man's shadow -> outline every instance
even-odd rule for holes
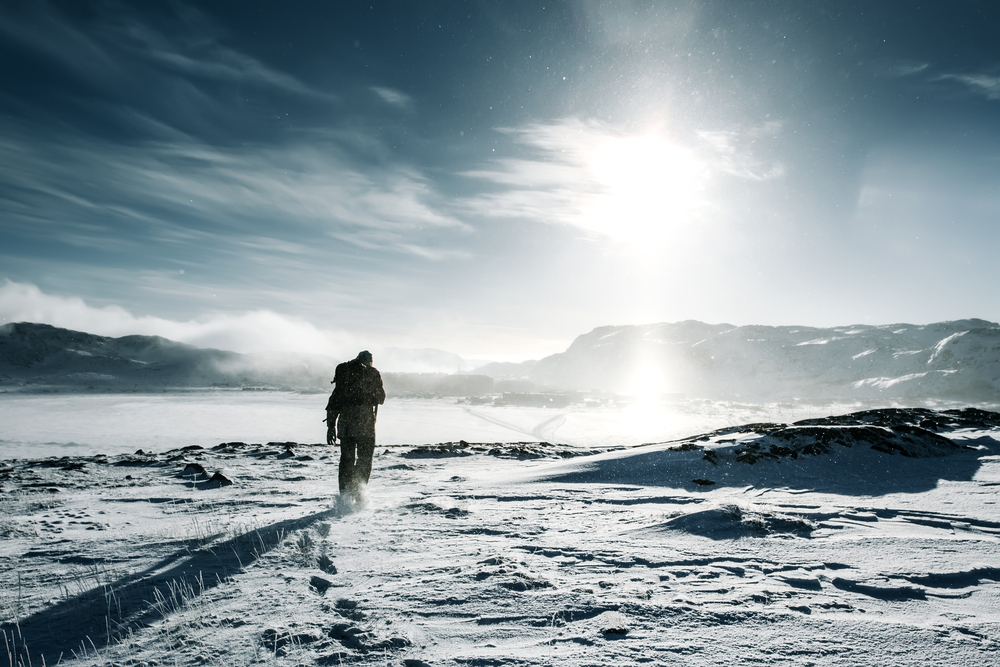
[[[301,518],[281,521],[217,543],[212,543],[213,537],[205,538],[192,547],[190,543],[143,571],[125,576],[111,583],[95,587],[76,596],[59,602],[27,617],[0,625],[0,629],[4,634],[10,667],[26,667],[30,665],[54,665],[64,659],[101,649],[162,618],[177,606],[221,584],[276,547],[290,533],[307,527],[318,521],[337,519],[351,513],[350,509],[339,506]]]

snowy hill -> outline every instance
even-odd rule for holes
[[[918,326],[906,324],[828,328],[713,325],[693,321],[665,324],[601,327],[577,338],[565,352],[519,365],[488,365],[475,371],[496,377],[526,377],[537,384],[562,389],[596,389],[641,393],[682,392],[691,397],[766,400],[793,398],[849,399],[934,398],[967,401],[996,401],[1000,396],[1000,324],[972,319]]]
[[[128,336],[112,338],[32,323],[13,323],[0,326],[0,385],[22,387],[27,385],[146,391],[173,388],[220,386],[281,386],[326,388],[338,361],[325,356],[286,353],[262,354],[243,354],[213,349],[204,349],[154,336]]]
[[[674,391],[692,398],[769,401],[794,398],[840,400],[938,399],[968,402],[1000,401],[1000,324],[972,319],[918,326],[905,324],[830,328],[712,325],[694,321],[666,324],[601,327],[577,338],[565,352],[518,364],[487,364],[471,372],[499,380],[524,379],[541,387],[574,390],[592,389],[653,395]],[[20,323],[0,326],[0,386],[43,386],[146,391],[175,387],[254,386],[327,389],[337,361],[331,357],[290,353],[244,354],[196,347],[153,336],[105,337],[38,324]],[[386,363],[377,364],[383,372],[394,370],[393,361],[406,368],[461,367],[461,357],[437,350],[398,350],[382,353]]]

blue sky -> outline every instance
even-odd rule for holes
[[[435,347],[476,358],[518,360],[555,353],[593,326],[693,319],[716,323],[824,326],[1000,317],[995,265],[1000,241],[1000,70],[1000,6],[986,2],[363,2],[13,2],[0,5],[0,316],[7,321],[30,319],[106,334],[151,333],[235,350],[294,349],[346,357],[362,347]]]

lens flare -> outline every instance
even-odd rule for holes
[[[652,401],[661,398],[664,393],[668,391],[668,384],[660,365],[651,361],[645,361],[644,363],[638,364],[633,373],[628,386],[629,393],[633,394],[641,401]]]
[[[702,205],[706,168],[692,151],[675,145],[656,135],[608,139],[593,150],[589,158],[590,171],[603,191],[586,207],[585,215],[588,225],[597,231],[638,247],[655,248],[659,243],[684,231]]]

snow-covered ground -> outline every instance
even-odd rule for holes
[[[196,390],[184,392],[153,394],[25,394],[13,392],[0,395],[0,458],[131,453],[138,449],[160,451],[191,445],[209,446],[229,441],[318,443],[324,441],[326,395],[271,391]],[[573,406],[563,409],[481,405],[475,406],[452,399],[390,399],[379,410],[378,439],[383,445],[422,444],[464,440],[474,442],[545,441],[579,447],[618,447],[677,438],[735,424],[759,421],[792,421],[893,404],[852,402],[827,403],[781,402],[762,404],[699,400],[640,405],[620,409]],[[955,407],[954,402],[910,402],[906,406]]]
[[[577,456],[585,446],[603,447],[609,441],[582,440],[574,446],[452,444],[381,446],[365,501],[360,507],[341,502],[336,490],[337,451],[321,445],[214,445],[237,437],[206,438],[196,447],[145,455],[32,457],[0,462],[0,630],[0,663],[91,665],[532,665],[682,664],[687,665],[990,665],[1000,657],[1000,415],[905,411],[783,428],[771,426],[719,430],[663,444]],[[550,412],[523,409],[484,411],[501,424],[474,416],[485,408],[428,404],[422,412],[453,410],[501,429],[528,431],[495,440],[525,440]],[[582,413],[574,434],[600,423],[601,413]],[[757,414],[750,421],[791,421],[789,414]],[[206,479],[218,470],[234,483],[222,486]],[[388,410],[379,417],[384,434],[391,422]],[[574,423],[573,411],[555,433]]]

